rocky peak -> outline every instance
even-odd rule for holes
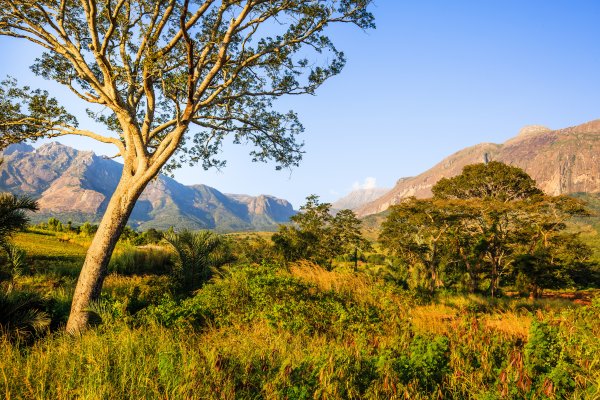
[[[523,127],[520,131],[519,130],[518,137],[531,136],[543,133],[550,132],[551,130],[550,128],[540,125],[530,125]]]
[[[357,209],[357,215],[363,216],[380,212],[410,196],[425,198],[432,196],[431,189],[439,179],[459,175],[465,165],[482,162],[484,154],[488,154],[489,159],[520,167],[536,181],[539,188],[549,195],[565,194],[581,192],[590,193],[600,193],[600,120],[595,120],[580,125],[558,130],[551,130],[543,126],[535,125],[522,128],[518,135],[502,144],[483,143],[462,150],[450,156],[427,171],[413,178],[399,180],[393,189],[380,198]]]

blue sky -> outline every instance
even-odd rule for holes
[[[278,102],[282,110],[293,109],[298,112],[306,129],[303,135],[306,154],[299,168],[277,172],[271,164],[251,163],[247,147],[228,145],[224,148],[228,166],[220,171],[205,171],[199,167],[181,169],[175,177],[184,184],[204,183],[227,193],[270,194],[290,200],[297,209],[309,193],[319,194],[324,201],[333,201],[352,190],[353,186],[365,184],[391,187],[399,177],[416,175],[461,148],[481,142],[502,142],[515,135],[523,125],[539,124],[554,128],[561,128],[600,118],[600,2],[591,0],[465,1],[413,1],[377,0],[372,10],[376,18],[377,30],[364,32],[345,26],[336,28],[330,33],[336,45],[346,53],[349,62],[342,74],[329,81],[314,96],[286,98]],[[66,91],[32,76],[28,69],[36,55],[34,47],[15,40],[0,37],[0,76],[13,75],[22,83],[49,88],[59,97],[66,95]],[[109,153],[111,149],[86,140],[61,138],[60,142],[100,153]]]

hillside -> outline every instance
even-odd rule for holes
[[[54,142],[35,148],[22,144],[10,146],[3,153],[4,162],[0,167],[0,190],[33,197],[39,199],[40,211],[32,217],[34,222],[46,219],[51,216],[79,223],[86,221],[99,221],[116,186],[123,166],[112,160],[100,157],[91,152],[80,151]],[[285,200],[266,195],[256,196],[222,194],[217,189],[204,185],[185,186],[168,177],[162,175],[150,183],[138,201],[129,222],[133,226],[140,229],[156,228],[165,229],[171,226],[193,229],[214,229],[220,231],[274,230],[278,224],[286,222],[295,213],[290,203]]]
[[[600,193],[600,119],[577,126],[556,130],[538,126],[524,127],[518,135],[502,144],[482,143],[459,151],[448,157],[430,169],[415,177],[400,179],[392,190],[375,200],[356,210],[358,215],[364,216],[381,212],[405,198],[412,196],[423,198],[431,196],[431,188],[439,179],[459,175],[465,165],[482,162],[486,153],[491,160],[499,161],[522,168],[535,179],[538,185],[544,192],[553,195],[583,192],[588,193]]]

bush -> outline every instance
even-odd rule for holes
[[[170,299],[149,310],[149,315],[167,326],[186,325],[201,328],[208,324],[216,326],[227,326],[246,323],[259,319],[265,321],[270,327],[296,332],[330,334],[338,337],[351,332],[369,331],[377,328],[382,318],[381,311],[373,306],[355,303],[347,297],[333,291],[321,291],[313,284],[308,283],[268,266],[255,267],[250,266],[237,269],[228,269],[225,276],[200,289],[194,297],[178,303]]]

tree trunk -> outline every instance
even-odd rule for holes
[[[74,334],[82,332],[86,329],[89,319],[88,309],[91,303],[99,298],[103,282],[107,274],[109,261],[118,240],[138,199],[149,180],[137,180],[131,177],[126,177],[125,172],[110,200],[97,231],[87,252],[83,266],[79,276],[73,297],[72,305],[66,328],[67,332]]]

